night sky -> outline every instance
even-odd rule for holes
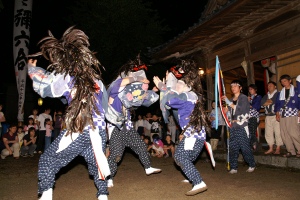
[[[38,51],[36,44],[42,38],[46,35],[48,30],[51,30],[54,35],[59,38],[62,34],[70,25],[63,19],[69,15],[65,7],[75,0],[33,0],[32,21],[31,26],[30,53]],[[146,2],[152,2],[152,8],[158,11],[159,17],[164,21],[163,23],[169,27],[170,31],[163,35],[163,39],[167,42],[175,37],[194,24],[198,22],[208,0],[154,0]],[[8,87],[14,88],[16,82],[14,74],[13,59],[13,22],[14,0],[2,0],[4,9],[0,11],[1,40],[1,48],[0,71],[1,69],[0,78],[0,103],[5,103],[7,100],[7,93]],[[30,80],[27,85],[30,89]],[[33,91],[29,89],[28,93]],[[12,98],[17,98],[17,96],[13,96]]]

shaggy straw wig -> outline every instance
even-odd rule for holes
[[[205,99],[204,99],[203,95],[203,91],[201,82],[201,78],[198,72],[199,70],[196,64],[193,60],[181,60],[179,65],[176,66],[184,71],[182,78],[180,80],[184,81],[187,86],[191,87],[191,91],[192,91],[197,95],[198,99],[196,103],[193,111],[190,117],[190,121],[188,126],[192,126],[196,132],[200,132],[203,125],[206,129],[209,127],[207,123],[207,117],[203,108]]]
[[[59,40],[54,37],[50,31],[48,32],[49,36],[45,37],[39,42],[41,51],[31,56],[37,56],[42,55],[51,62],[47,69],[54,70],[54,74],[64,74],[73,77],[71,84],[72,88],[72,99],[66,111],[65,123],[69,133],[78,132],[82,133],[85,126],[90,125],[94,128],[92,117],[93,110],[98,114],[100,113],[96,107],[94,93],[100,88],[95,85],[95,80],[101,80],[101,73],[99,69],[100,63],[95,56],[93,52],[88,49],[89,45],[88,36],[82,31],[73,27],[69,27],[64,33],[61,39]]]

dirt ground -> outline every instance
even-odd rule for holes
[[[114,187],[109,189],[109,200],[182,200],[206,199],[217,200],[227,199],[234,200],[251,200],[256,199],[265,200],[296,200],[300,199],[300,172],[284,169],[272,168],[264,166],[258,166],[254,173],[246,173],[247,166],[240,164],[237,174],[232,175],[227,173],[224,162],[217,162],[215,170],[211,168],[211,165],[201,158],[195,163],[208,187],[207,191],[192,197],[185,196],[185,193],[192,188],[191,184],[181,182],[184,178],[181,172],[176,166],[172,158],[152,158],[152,166],[163,169],[162,173],[154,175],[147,176],[138,159],[129,151],[127,151],[118,169],[114,182]],[[15,161],[11,156],[4,160],[0,160],[0,200],[16,200],[22,199],[26,200],[37,199],[37,167],[39,155],[32,158],[21,158]],[[93,181],[89,175],[83,158],[78,157],[67,166],[61,170],[57,177],[54,192],[54,200],[91,200],[96,199],[96,188],[93,183]]]

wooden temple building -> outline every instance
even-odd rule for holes
[[[216,54],[218,55],[226,84],[226,91],[230,97],[230,82],[235,79],[239,79],[244,83],[243,88],[247,91],[247,85],[254,83],[258,85],[269,80],[275,81],[280,90],[279,77],[284,74],[289,74],[294,80],[300,73],[300,0],[209,0],[199,22],[169,42],[153,49],[152,50],[152,63],[171,63],[178,59],[193,58],[205,72],[204,79],[206,82],[207,88],[208,109],[210,109],[211,102],[214,97],[214,79]]]

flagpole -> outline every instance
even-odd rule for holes
[[[226,127],[227,131],[226,129],[227,139],[227,169],[229,172],[230,168],[229,153],[229,142],[230,134],[229,130],[230,126],[226,123],[227,129]],[[224,94],[224,96],[225,94],[226,96],[224,83],[222,71],[220,68],[220,74],[222,85],[223,90]],[[228,111],[228,108],[226,104],[225,109],[226,107]],[[222,106],[222,103],[219,104]],[[222,110],[222,107],[221,108]]]
[[[218,91],[219,75],[219,63],[218,56],[216,56],[216,60],[215,73],[215,106],[216,104],[215,109],[215,128],[217,131],[218,127],[218,111],[217,107],[218,103]]]
[[[218,79],[216,82],[217,86],[218,86],[216,94],[219,93],[219,105],[222,115],[224,118],[226,123],[227,129],[227,165],[227,169],[230,170],[229,153],[229,140],[230,134],[229,129],[231,126],[231,124],[227,115],[224,111],[224,109],[222,105],[222,96],[226,95],[226,93],[223,76],[220,64],[218,57],[217,55],[216,57],[216,75],[218,72]],[[226,105],[225,109],[226,107],[228,109]]]

